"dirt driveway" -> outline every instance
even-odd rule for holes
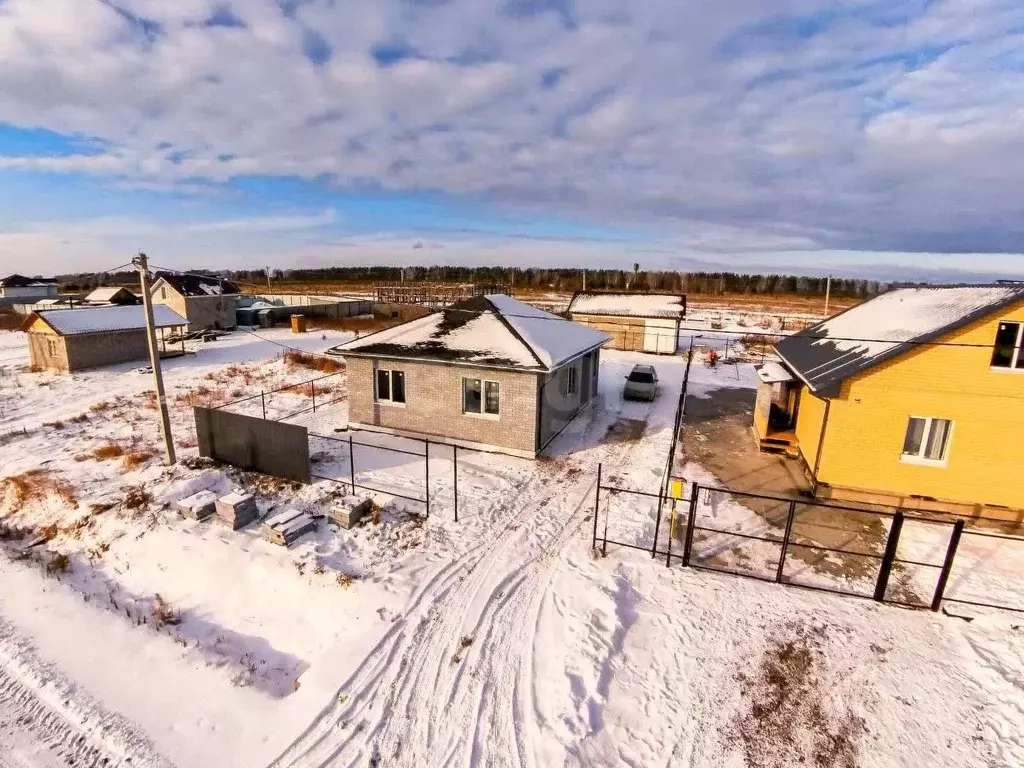
[[[811,499],[810,488],[799,462],[779,455],[759,452],[752,431],[754,392],[749,389],[728,388],[711,391],[707,397],[687,398],[681,455],[677,460],[676,472],[680,473],[686,462],[694,462],[715,475],[723,486],[739,491]],[[800,504],[797,508],[792,541],[845,550],[847,554],[828,553],[799,547],[791,548],[788,556],[800,560],[817,572],[848,578],[867,578],[876,572],[887,534],[888,521],[877,515],[850,510],[830,509]],[[771,535],[781,535],[790,508],[787,501],[746,498],[736,498],[778,530]]]

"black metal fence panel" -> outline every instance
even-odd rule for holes
[[[308,484],[311,483],[308,434],[305,427],[234,413],[224,410],[194,406],[194,415],[200,454],[237,467]]]

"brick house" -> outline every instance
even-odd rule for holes
[[[145,326],[145,315],[143,306],[108,306],[35,312],[26,318],[22,327],[28,339],[31,365],[39,370],[53,370],[66,373],[120,363],[147,359],[149,355],[148,341]],[[154,306],[154,321],[159,342],[162,346],[164,335],[169,331],[183,329],[188,321],[166,306]]]
[[[612,349],[660,354],[676,354],[681,324],[686,312],[686,299],[685,295],[629,292],[591,292],[577,291],[572,298],[568,309],[569,319],[608,334],[611,338],[606,347]]]
[[[470,298],[422,318],[342,344],[328,352],[346,358],[350,426],[530,457],[536,457],[597,394],[600,347],[608,341],[608,335],[543,311],[505,295],[499,294]]]
[[[188,275],[164,272],[157,272],[151,291],[153,304],[164,304],[188,320],[188,331],[212,329],[223,330],[235,328],[239,288],[234,283],[215,276]]]
[[[1024,485],[1015,480],[1021,464],[1016,449],[1024,435],[1024,284],[921,286],[891,290],[778,342],[779,362],[761,366],[753,427],[762,450],[784,450],[798,456],[819,497],[949,512],[981,513],[1020,521],[1024,515]]]

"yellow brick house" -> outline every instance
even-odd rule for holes
[[[781,362],[762,365],[753,428],[763,450],[786,450],[798,455],[818,497],[892,504],[906,508],[992,515],[1018,520],[1024,518],[1024,478],[1020,477],[1024,426],[1024,283],[901,288],[887,292],[781,341],[776,347]]]

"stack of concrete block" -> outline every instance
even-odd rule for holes
[[[294,509],[288,509],[265,520],[261,526],[262,535],[267,541],[283,546],[289,546],[300,537],[316,529],[316,523],[309,515]]]
[[[216,515],[219,522],[229,526],[235,531],[252,523],[258,518],[259,514],[254,495],[240,490],[236,490],[216,500]]]
[[[178,501],[177,508],[180,514],[187,518],[195,520],[203,520],[215,513],[215,508],[217,499],[215,494],[207,489],[199,492]]]
[[[336,502],[328,512],[328,518],[343,528],[349,529],[355,526],[367,515],[372,511],[372,501],[368,498],[362,498],[352,495],[348,495]]]

